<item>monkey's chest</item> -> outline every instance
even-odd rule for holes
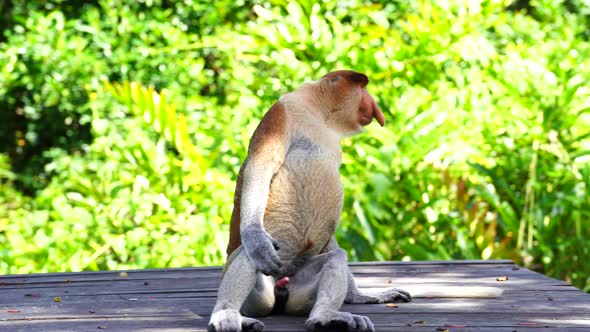
[[[319,151],[291,151],[287,156],[283,165],[271,182],[269,198],[264,220],[264,227],[281,245],[280,255],[287,259],[305,252],[312,255],[320,252],[327,244],[333,235],[341,215],[343,196],[343,190],[338,169],[340,161],[323,154]]]

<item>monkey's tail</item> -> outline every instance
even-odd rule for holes
[[[501,296],[503,292],[502,289],[495,287],[473,286],[449,286],[422,285],[418,286],[402,286],[403,289],[411,294],[412,298],[497,298]]]

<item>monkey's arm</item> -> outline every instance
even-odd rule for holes
[[[264,229],[263,220],[268,200],[271,180],[283,163],[287,150],[289,139],[287,117],[283,106],[278,102],[266,113],[254,134],[250,143],[248,156],[243,166],[240,192],[235,192],[239,197],[239,230],[241,241],[248,256],[255,265],[257,270],[266,275],[275,275],[279,274],[282,263],[276,251],[279,249],[276,242]]]

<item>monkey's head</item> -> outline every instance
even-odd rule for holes
[[[328,119],[345,135],[349,135],[358,133],[363,131],[363,127],[371,123],[374,117],[382,127],[385,123],[385,118],[383,113],[372,97],[366,89],[369,80],[367,76],[361,73],[348,70],[337,70],[329,73],[322,78],[319,83],[322,98],[327,105]]]

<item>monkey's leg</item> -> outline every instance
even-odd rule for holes
[[[348,283],[348,291],[345,299],[345,303],[384,303],[407,302],[411,302],[411,295],[406,291],[397,288],[377,289],[371,289],[359,290],[352,274],[347,267]]]
[[[257,273],[257,278],[255,286],[250,293],[243,304],[240,311],[244,316],[253,317],[259,317],[266,316],[272,312],[275,301],[275,295],[274,291],[275,283],[275,279],[270,276],[266,276],[261,273]]]
[[[348,279],[347,256],[344,250],[338,248],[314,257],[295,274],[288,285],[289,293],[289,300],[286,306],[286,312],[300,314],[310,310],[309,318],[305,323],[307,331],[316,331],[329,330],[371,332],[375,330],[373,325],[367,317],[339,311],[347,293]]]
[[[345,299],[345,303],[382,303],[405,302],[411,301],[411,297],[409,293],[403,290],[395,288],[390,288],[383,290],[366,290],[360,291],[357,286],[353,276],[348,266],[346,266],[348,290]],[[332,251],[340,248],[334,236],[326,249]]]
[[[263,331],[264,325],[259,321],[253,318],[243,317],[240,313],[243,304],[250,294],[255,288],[257,280],[257,272],[254,265],[248,257],[245,251],[240,250],[226,270],[219,288],[217,299],[208,327],[208,331],[223,332],[256,331]]]

